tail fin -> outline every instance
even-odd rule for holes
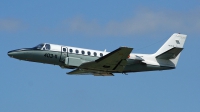
[[[187,35],[182,34],[174,33],[164,44],[154,55],[155,55],[157,59],[166,59],[172,61],[172,62],[176,67],[180,54],[180,53],[183,49],[183,48]]]

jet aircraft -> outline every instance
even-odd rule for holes
[[[121,73],[125,74],[131,72],[156,71],[154,70],[166,70],[175,69],[176,67],[187,36],[184,34],[174,33],[161,47],[158,51],[152,54],[141,54],[131,53],[134,48],[125,47],[121,47],[111,52],[87,49],[75,47],[59,45],[47,43],[43,43],[36,46],[32,48],[25,48],[14,50],[8,52],[8,56],[21,60],[50,64],[57,65],[63,68],[75,69],[66,74],[73,75],[86,75],[88,74],[96,76],[114,76],[113,73]]]

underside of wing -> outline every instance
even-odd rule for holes
[[[77,69],[73,71],[72,71],[66,74],[71,75],[78,75],[76,74],[83,75],[88,75],[101,76],[114,76],[112,73],[100,71],[91,70]]]

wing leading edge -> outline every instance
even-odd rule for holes
[[[111,73],[118,72],[123,72],[125,65],[126,67],[127,61],[128,60],[126,60],[131,52],[132,52],[133,48],[123,47],[121,47],[117,49],[102,57],[96,60],[91,62],[87,62],[82,64],[75,70],[68,73],[66,74],[92,74],[96,76],[113,76],[113,74]]]

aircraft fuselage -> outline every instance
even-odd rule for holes
[[[113,73],[117,73],[138,72],[146,71],[163,70],[173,69],[176,67],[180,54],[183,49],[183,46],[187,36],[183,34],[178,34],[176,33],[171,36],[157,52],[153,54],[141,54],[131,53],[134,48],[121,47],[111,52],[87,49],[60,45],[45,43],[37,45],[36,47],[13,50],[8,52],[8,56],[21,60],[50,64],[57,65],[64,68],[76,69],[68,74],[80,74],[91,73],[95,75],[106,76],[113,76],[112,72]]]
[[[58,65],[63,68],[76,68],[82,64],[83,63],[87,62],[94,61],[99,58],[109,53],[109,52],[100,51],[87,49],[78,48],[66,46],[57,45],[53,44],[47,44],[50,45],[50,49],[45,48],[45,45],[48,43],[44,43],[42,48],[32,47],[34,48],[25,48],[9,51],[8,54],[10,57],[18,59],[27,61],[43,63],[48,64]],[[124,73],[131,72],[148,71],[155,70],[172,69],[175,67],[162,67],[154,65],[148,65],[143,63],[139,64],[138,64],[137,60],[134,59],[135,56],[138,55],[141,57],[142,57],[147,54],[130,54],[129,58],[127,59],[128,63],[126,67],[125,65]],[[74,59],[73,62],[66,62],[66,59],[70,59],[72,58]]]

